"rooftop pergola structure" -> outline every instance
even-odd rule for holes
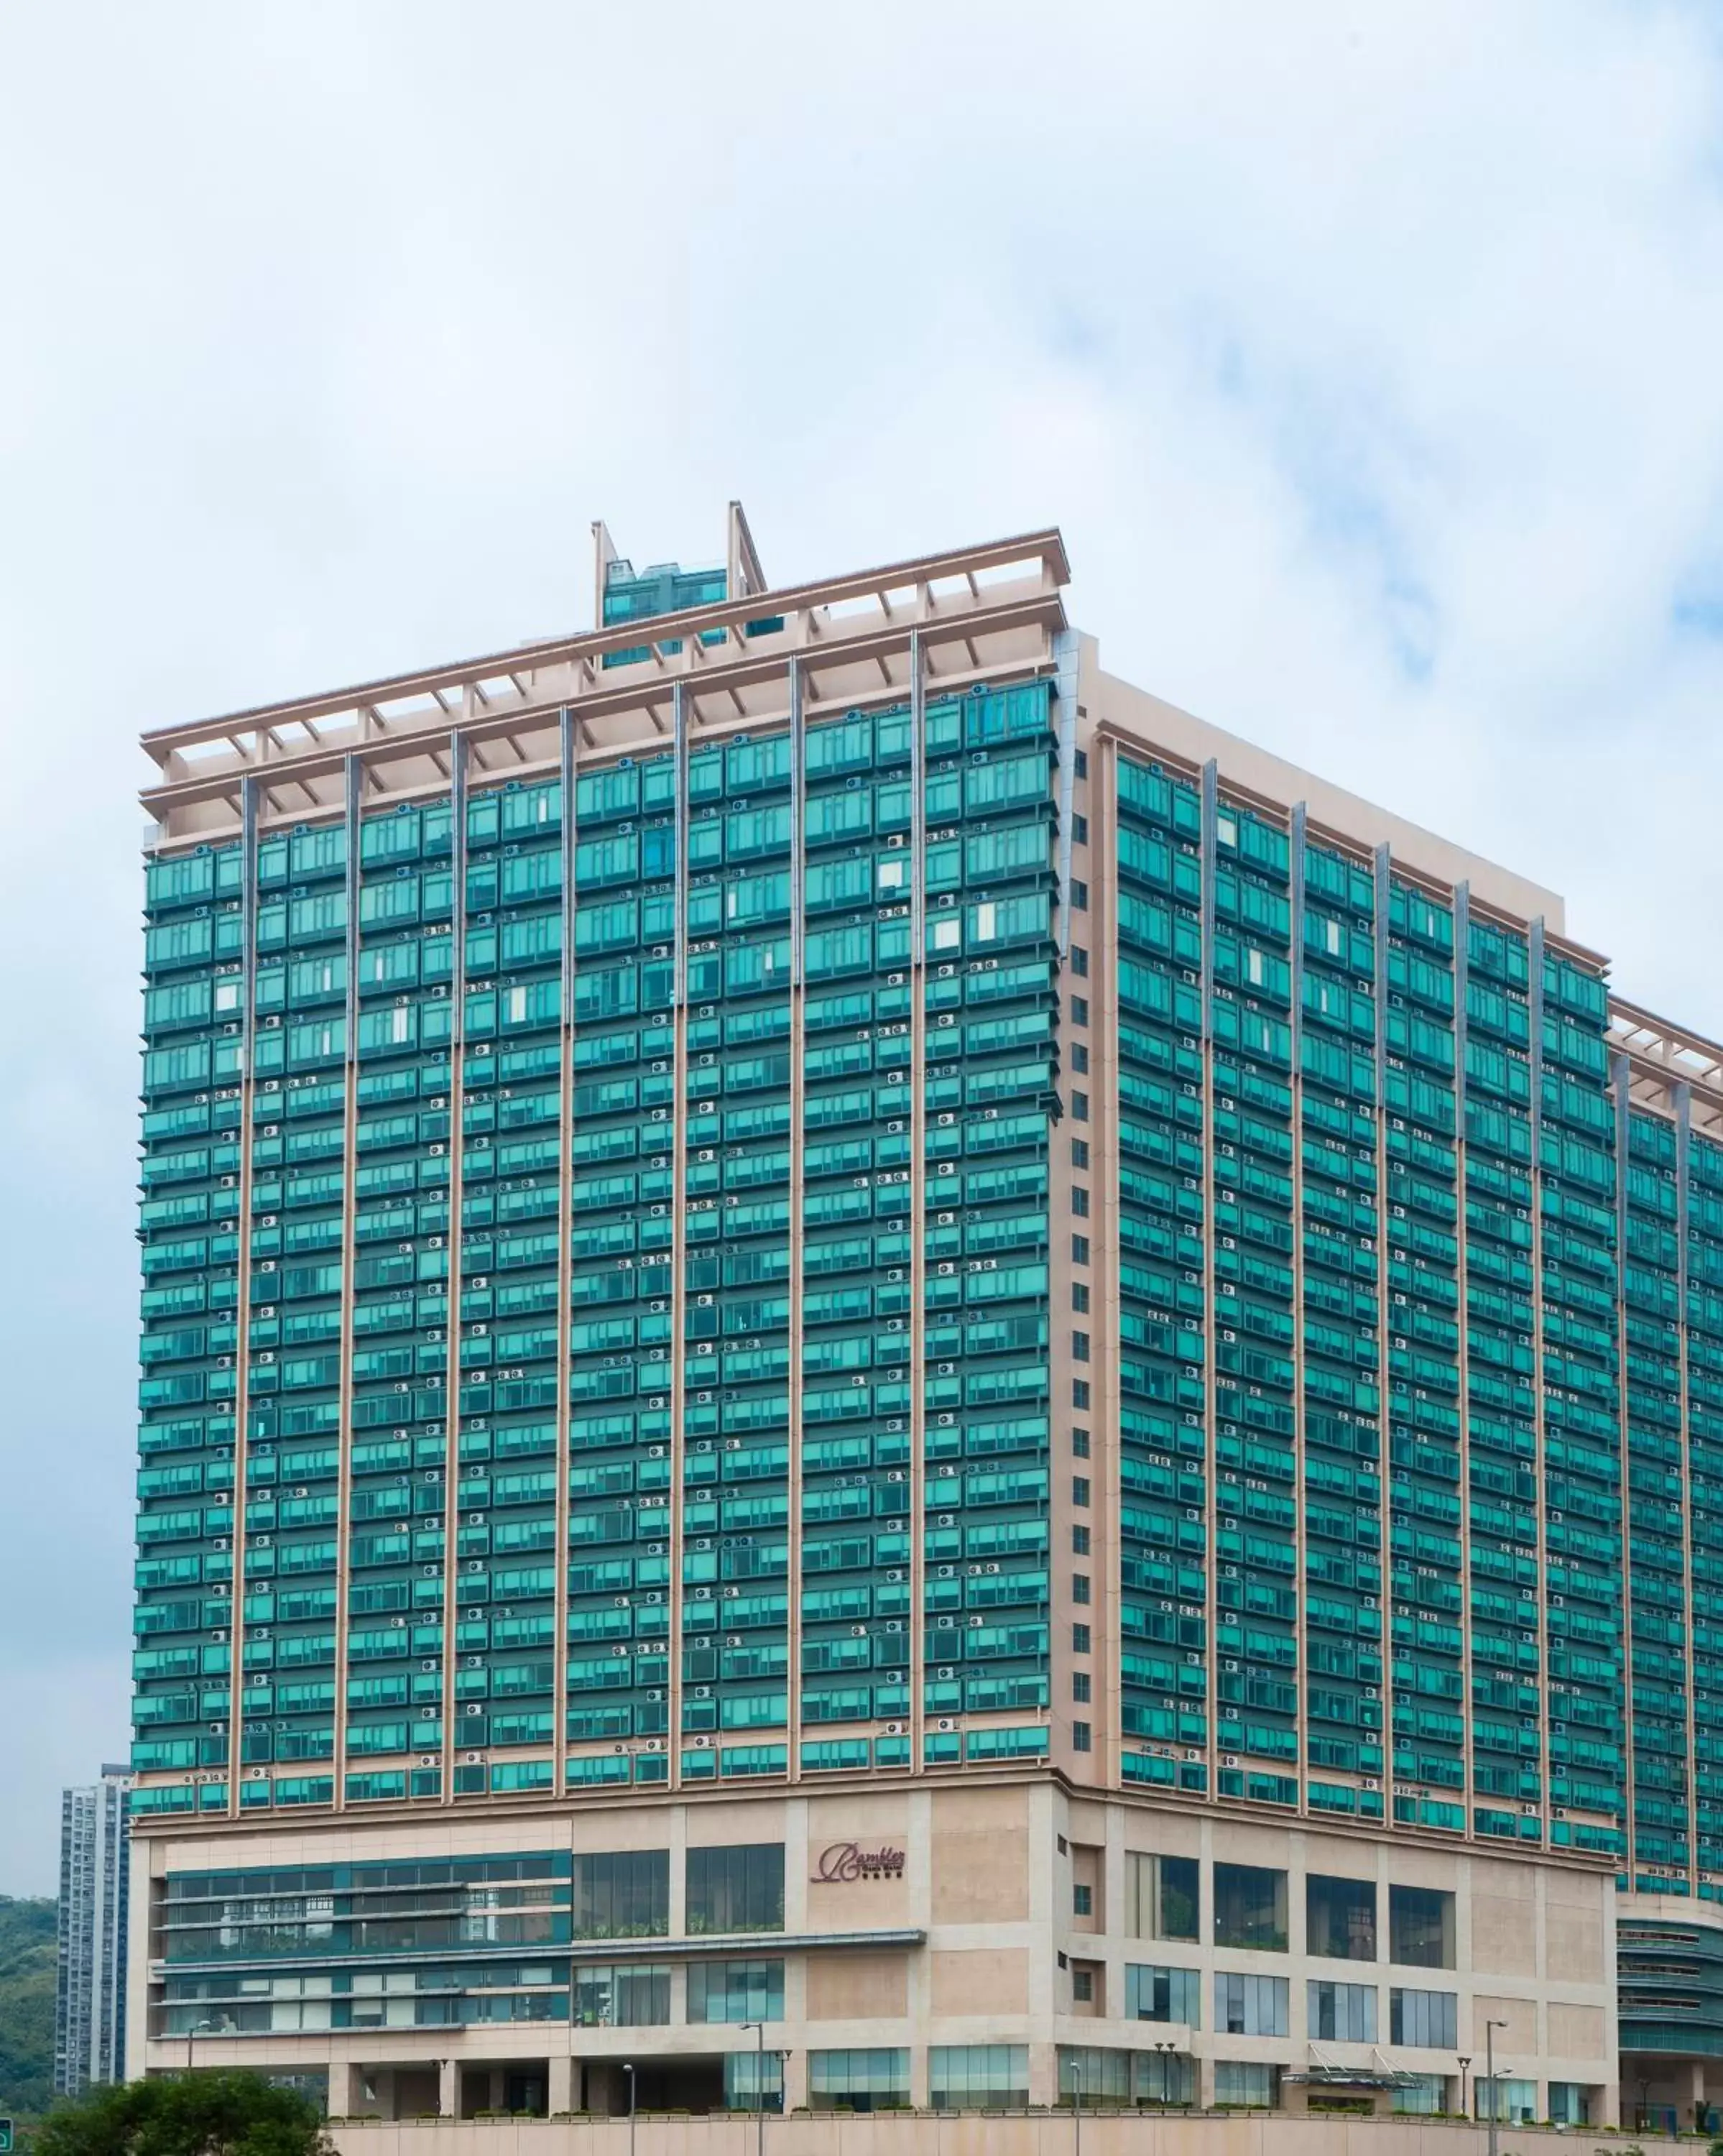
[[[731,505],[729,596],[719,603],[613,625],[336,690],[150,731],[142,741],[161,777],[141,793],[161,850],[230,840],[242,830],[244,782],[251,780],[259,826],[314,821],[342,813],[351,757],[365,805],[403,801],[448,788],[454,742],[461,742],[469,781],[554,772],[560,763],[562,713],[572,720],[576,753],[607,758],[669,744],[679,712],[690,740],[787,720],[794,698],[805,721],[893,693],[909,696],[915,654],[926,690],[937,694],[1052,666],[1054,639],[1066,625],[1063,593],[1069,572],[1062,538],[1054,528],[772,592],[759,588],[760,564],[739,505]],[[613,549],[603,525],[594,526],[599,588]]]

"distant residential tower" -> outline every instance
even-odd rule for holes
[[[57,2094],[74,2097],[89,2086],[125,2079],[129,1871],[127,1814],[130,1768],[106,1763],[97,1784],[69,1789],[63,1792],[54,2081]]]

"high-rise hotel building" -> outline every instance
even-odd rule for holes
[[[1450,2109],[1492,2099],[1507,2116],[1608,2121],[1627,2102],[1695,2102],[1723,2029],[1723,1052],[1622,1002],[1550,893],[1113,679],[1067,619],[1056,531],[773,590],[735,508],[723,569],[633,571],[599,530],[594,632],[150,734],[136,1749],[132,2067],[248,2061],[322,2082],[337,2113],[669,2107],[1186,2102]]]

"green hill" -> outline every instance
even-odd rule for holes
[[[38,2117],[48,2109],[52,2096],[56,1974],[56,1905],[52,1899],[18,1899],[0,1896],[0,2112],[22,2118]]]

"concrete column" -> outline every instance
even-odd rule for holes
[[[328,2066],[327,2108],[331,2118],[344,2118],[353,2115],[355,2070],[351,2061],[331,2060]]]
[[[931,2086],[929,2047],[924,2041],[910,2043],[910,2101],[916,2108],[927,2108],[931,2101]],[[911,2020],[911,2030],[925,2027],[925,2023]],[[912,1963],[911,1983],[915,1983],[915,1964]]]
[[[574,2109],[573,2092],[574,2061],[571,2055],[552,2055],[547,2063],[547,2111],[551,2117]]]
[[[805,2107],[808,2103],[808,2053],[805,2048],[791,2050],[782,2061],[783,2106],[786,2115],[797,2107]]]
[[[792,1798],[783,1807],[785,1893],[784,1920],[786,1929],[792,1933],[807,1929],[807,1890],[809,1871],[807,1801]]]
[[[685,1936],[686,1928],[685,1906],[686,1837],[686,1806],[678,1804],[668,1814],[669,1869],[669,1935],[673,1938]],[[679,1734],[673,1729],[668,1742],[679,1745]]]
[[[935,1798],[932,1791],[924,1789],[910,1792],[907,1799],[906,1870],[908,1922],[930,1931],[930,1948],[909,1954],[906,1995],[910,2060],[909,2101],[918,2107],[926,2107],[929,2100],[927,2047],[926,2039],[931,2025],[932,1841]]]
[[[459,2063],[458,2060],[446,2059],[438,2062],[438,2114],[445,2118],[454,2118],[459,2116]]]

